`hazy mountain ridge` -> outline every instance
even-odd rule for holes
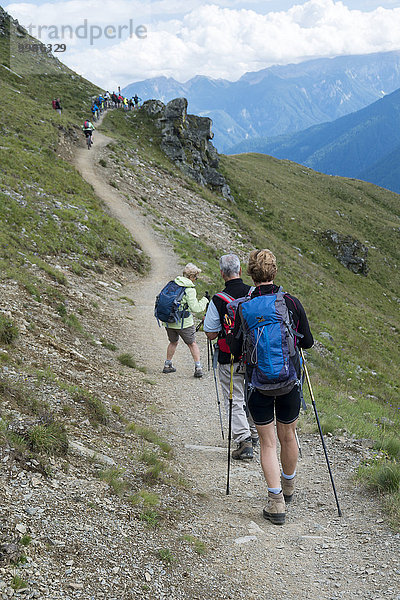
[[[179,83],[172,78],[160,77],[130,84],[122,90],[128,97],[136,93],[144,100],[155,98],[166,102],[181,95],[188,99],[190,112],[212,117],[216,148],[221,152],[231,152],[233,147],[242,141],[258,137],[268,137],[297,132],[317,124],[333,120],[362,108],[400,87],[400,51],[366,55],[337,57],[332,59],[317,59],[297,64],[270,67],[257,72],[246,73],[236,83],[221,79],[215,80],[199,75],[184,83]]]
[[[302,132],[272,140],[257,140],[253,143],[242,143],[235,148],[235,152],[246,152],[252,149],[283,159],[289,159],[324,173],[338,175],[366,180],[396,192],[400,192],[400,146],[397,133],[400,127],[400,89],[363,109],[332,122],[312,127]]]

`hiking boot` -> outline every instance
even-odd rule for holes
[[[286,503],[292,502],[291,501],[294,493],[296,476],[289,480],[281,476],[281,482],[282,490],[284,497]]]
[[[176,368],[173,367],[172,364],[170,365],[164,365],[164,367],[162,373],[171,373],[176,372]]]
[[[196,378],[201,378],[203,376],[203,372],[201,367],[195,367],[194,376]]]
[[[263,517],[268,520],[272,523],[278,525],[283,525],[285,521],[286,511],[285,504],[285,500],[282,492],[275,494],[271,492],[268,492],[268,501],[266,506],[263,510]]]
[[[249,460],[253,459],[253,448],[250,436],[238,444],[237,449],[232,452],[232,459],[239,460]]]
[[[253,449],[254,449],[258,448],[259,444],[259,437],[257,436],[252,436],[251,439]]]

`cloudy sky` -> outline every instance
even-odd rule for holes
[[[2,6],[44,43],[59,44],[66,51],[55,54],[66,64],[92,81],[107,89],[152,77],[163,75],[183,82],[198,74],[234,81],[248,71],[255,71],[274,64],[285,64],[320,57],[330,57],[346,54],[361,54],[400,49],[400,0],[184,0],[36,0],[36,2],[12,2]]]

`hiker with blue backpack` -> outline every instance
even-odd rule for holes
[[[262,515],[274,524],[283,525],[286,515],[286,504],[291,501],[294,493],[298,455],[298,445],[296,435],[296,427],[301,405],[301,372],[299,348],[310,348],[314,342],[305,311],[299,300],[274,284],[277,269],[276,258],[269,249],[251,251],[247,268],[255,287],[249,299],[243,298],[228,305],[228,315],[236,315],[234,327],[228,336],[231,352],[242,352],[249,389],[248,400],[248,409],[256,425],[260,440],[260,452],[261,464],[268,487],[268,499]],[[277,452],[276,432],[280,443],[280,470]]]
[[[203,325],[204,332],[209,340],[218,340],[213,353],[213,371],[218,367],[219,378],[223,394],[226,413],[228,416],[230,411],[229,402],[231,373],[230,368],[231,352],[226,340],[226,326],[225,321],[228,303],[235,299],[242,298],[250,292],[250,286],[244,283],[241,277],[241,267],[239,257],[232,253],[221,256],[219,262],[220,272],[225,284],[224,290],[214,295],[209,304]],[[250,415],[246,414],[246,407],[244,395],[244,373],[238,369],[241,352],[234,355],[234,366],[232,376],[232,407],[231,430],[233,440],[237,443],[237,447],[232,453],[232,458],[238,460],[253,460],[253,449],[258,443],[258,436],[256,428]]]
[[[180,337],[188,347],[195,363],[194,377],[199,378],[203,375],[199,348],[195,339],[196,332],[192,313],[202,315],[206,309],[209,299],[205,296],[198,301],[195,286],[195,282],[202,270],[192,263],[188,263],[183,270],[183,275],[177,277],[166,285],[157,296],[154,313],[158,321],[166,327],[166,331],[169,342],[167,349],[167,355],[162,373],[171,373],[176,372],[176,368],[172,365],[172,360],[178,345]]]

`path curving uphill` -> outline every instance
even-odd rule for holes
[[[266,487],[261,472],[258,456],[251,462],[233,462],[231,474],[231,495],[225,495],[227,457],[226,444],[221,440],[212,371],[199,380],[193,379],[193,367],[187,349],[179,345],[176,358],[177,373],[170,375],[161,375],[166,345],[165,332],[159,329],[153,316],[154,297],[164,283],[179,273],[178,261],[168,244],[152,230],[149,222],[114,188],[108,184],[98,163],[101,151],[111,140],[96,130],[93,150],[78,149],[75,158],[76,167],[115,217],[125,226],[151,259],[151,269],[148,276],[130,285],[126,290],[136,303],[131,313],[135,321],[130,321],[122,335],[155,380],[158,397],[163,399],[163,416],[156,424],[172,442],[177,459],[192,487],[194,499],[201,498],[195,518],[190,525],[195,535],[213,540],[212,563],[205,576],[221,580],[220,593],[214,600],[229,598],[255,600],[297,600],[304,597],[310,600],[350,599],[400,600],[400,536],[390,530],[375,498],[366,496],[354,486],[352,479],[356,462],[355,455],[362,450],[362,444],[350,438],[329,438],[327,444],[343,516],[338,517],[319,436],[300,432],[303,456],[299,464],[299,485],[288,511],[286,524],[282,527],[274,526],[262,518],[262,510],[266,495]],[[198,334],[204,361],[205,345],[203,334]],[[227,594],[224,583],[228,579],[235,596]]]

